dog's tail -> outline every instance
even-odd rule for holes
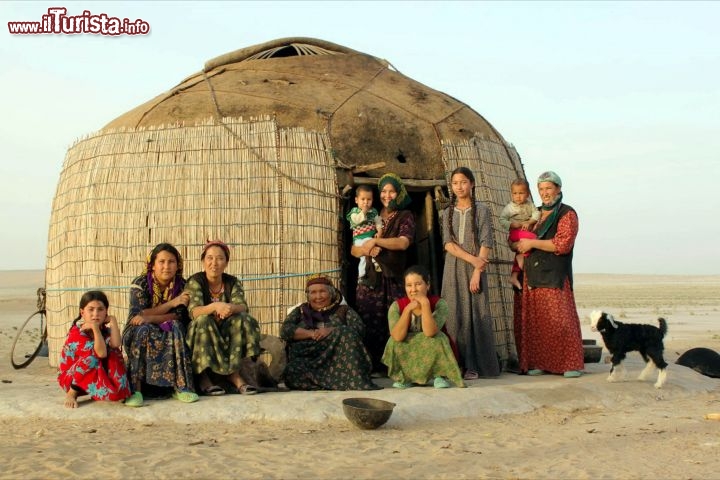
[[[667,323],[665,319],[661,317],[662,318],[658,318],[659,327],[661,334],[662,338],[666,335],[667,331]]]

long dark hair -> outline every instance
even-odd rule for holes
[[[474,251],[469,253],[477,255],[478,251],[479,229],[477,219],[477,213],[475,193],[475,189],[476,183],[474,175],[470,169],[466,167],[458,167],[450,174],[450,184],[451,204],[448,208],[448,218],[450,235],[453,242],[459,245],[456,238],[453,226],[454,209],[457,203],[457,198],[452,188],[452,179],[456,174],[460,174],[466,177],[472,183],[471,198],[472,222],[473,244]]]
[[[105,293],[101,291],[96,290],[86,292],[81,298],[79,305],[80,310],[84,309],[90,302],[95,301],[101,301],[107,310],[109,307],[109,302],[107,297]],[[77,317],[74,319],[73,324],[75,324],[78,320],[82,318],[82,315],[79,313]]]

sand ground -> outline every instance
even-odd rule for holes
[[[156,477],[161,478],[435,478],[571,479],[660,478],[707,479],[720,478],[720,421],[705,419],[707,413],[720,412],[720,382],[673,363],[686,349],[701,346],[720,350],[720,277],[576,275],[576,295],[585,338],[601,339],[586,325],[589,311],[599,308],[612,312],[623,322],[655,323],[658,316],[667,318],[666,359],[670,363],[668,384],[659,391],[650,383],[633,380],[643,366],[635,353],[627,361],[628,382],[607,383],[608,364],[588,364],[583,378],[568,380],[556,376],[528,377],[505,373],[499,379],[468,382],[468,388],[439,391],[429,388],[367,392],[296,392],[264,394],[252,397],[228,395],[187,405],[171,400],[152,400],[138,410],[111,403],[83,402],[76,411],[62,408],[63,395],[45,358],[40,358],[24,370],[13,370],[8,359],[10,344],[18,326],[35,307],[35,289],[42,284],[42,272],[0,272],[0,478]],[[378,430],[362,431],[349,424],[342,414],[341,400],[352,395],[381,398],[398,404],[389,422]]]

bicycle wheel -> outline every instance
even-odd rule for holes
[[[16,369],[25,368],[34,360],[42,348],[47,338],[47,329],[45,311],[39,310],[29,316],[19,329],[10,349],[10,358],[12,366]],[[28,329],[28,325],[39,316],[39,325]]]

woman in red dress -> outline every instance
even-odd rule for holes
[[[71,326],[61,354],[59,367],[58,382],[66,394],[64,405],[68,408],[77,408],[79,396],[88,395],[94,400],[120,401],[130,396],[124,362],[120,351],[121,337],[116,318],[108,314],[109,303],[106,295],[100,291],[88,291],[80,299],[80,313]]]
[[[542,202],[540,219],[534,229],[537,239],[521,239],[514,245],[519,253],[531,252],[525,260],[520,326],[516,326],[516,344],[518,349],[520,369],[530,375],[540,375],[546,372],[564,375],[567,379],[581,376],[584,365],[581,329],[573,292],[572,260],[574,244],[578,231],[578,218],[574,208],[562,203],[561,178],[554,172],[549,171],[541,174],[538,180],[538,191]]]

